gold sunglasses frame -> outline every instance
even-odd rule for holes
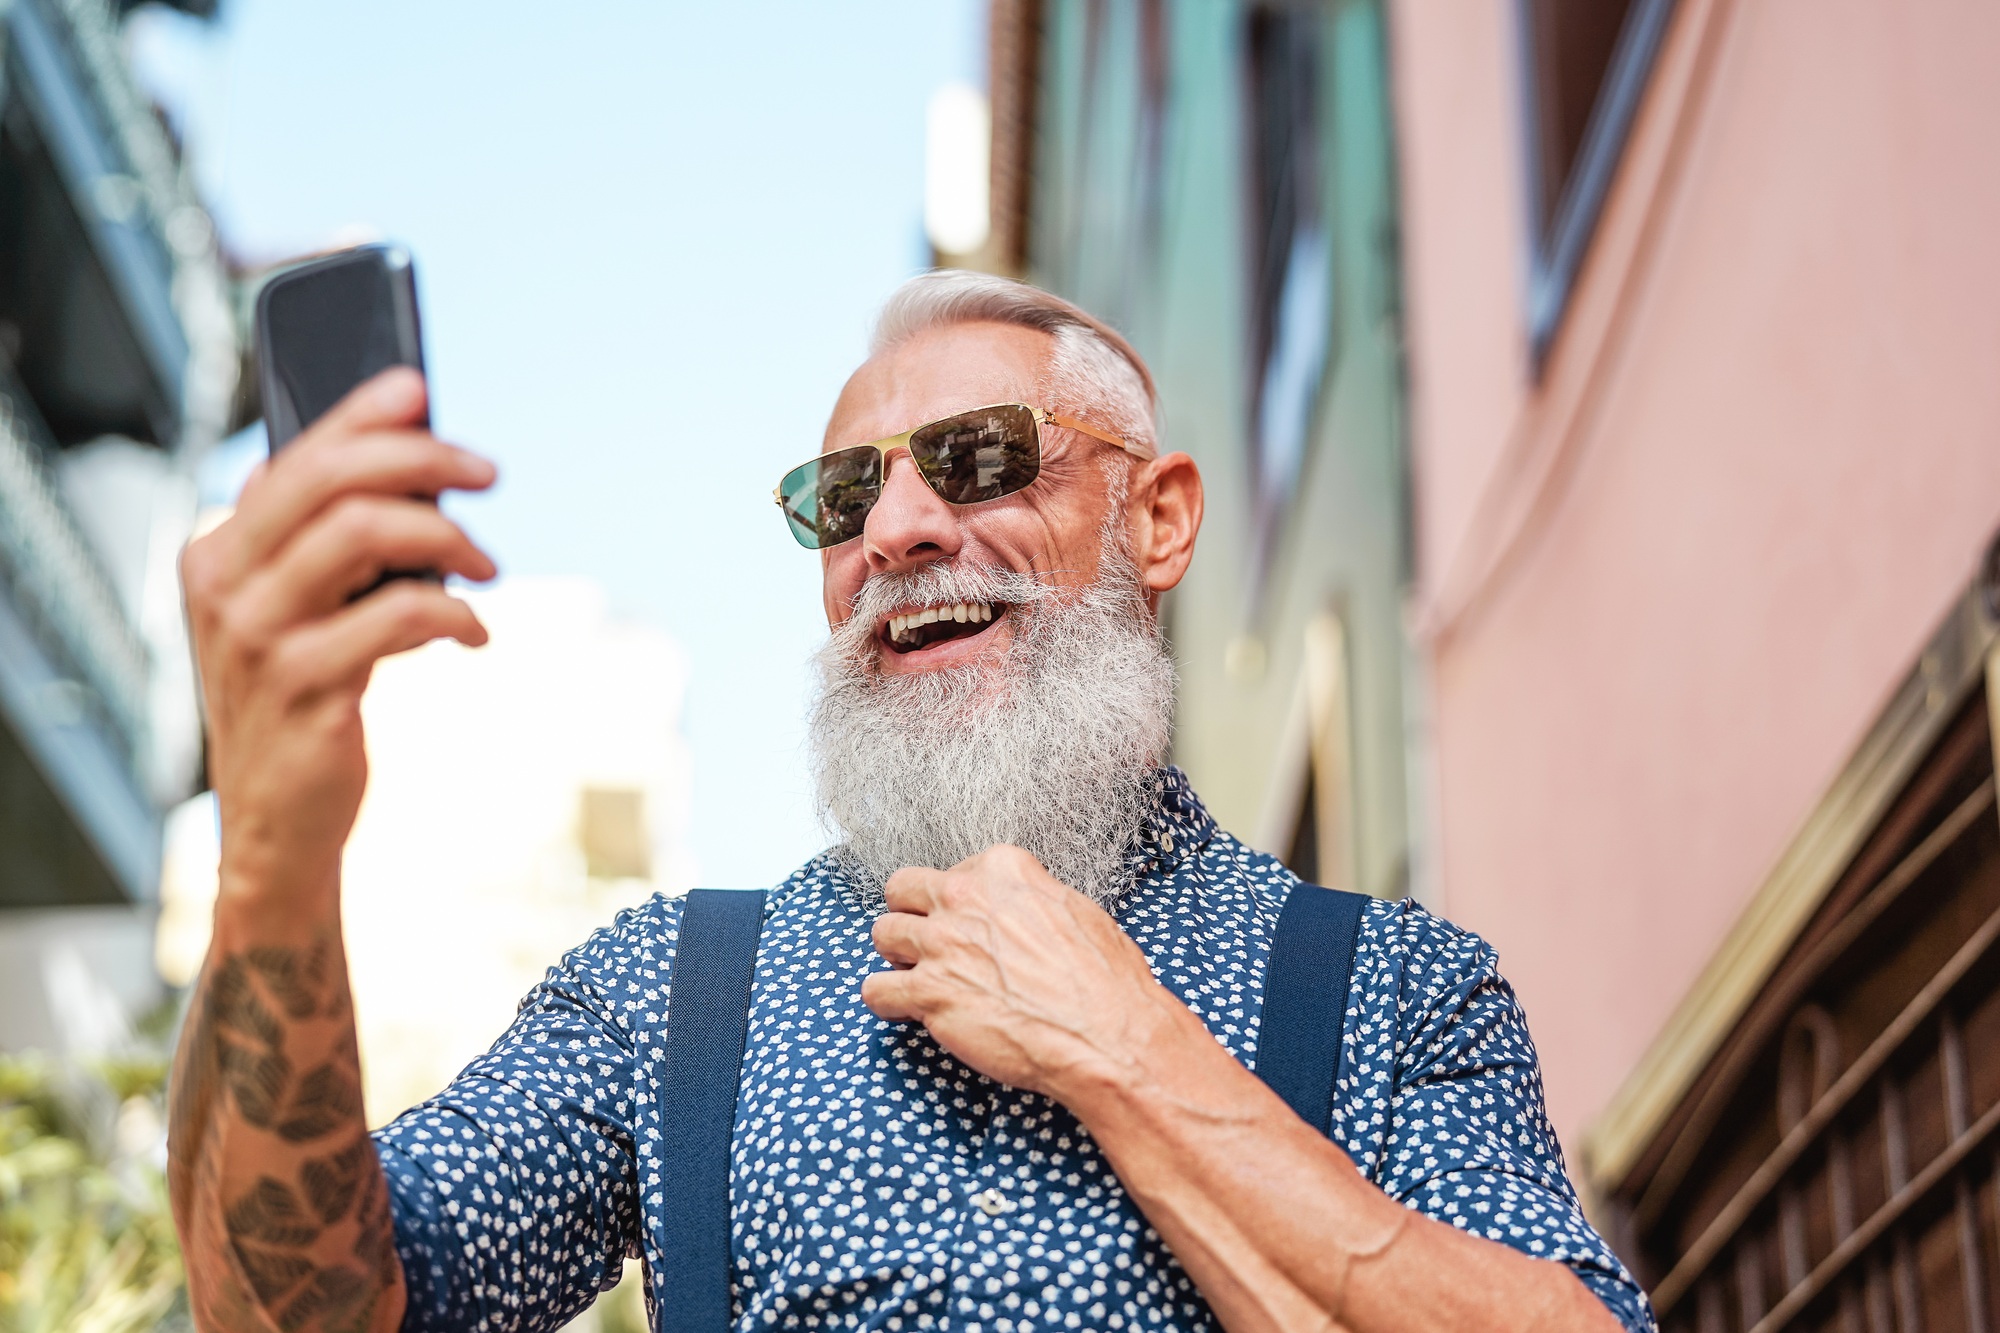
[[[787,469],[772,492],[773,501],[782,511],[784,506],[783,478],[799,468],[831,454],[857,448],[875,448],[881,456],[883,484],[887,482],[891,453],[899,449],[907,450],[911,439],[916,433],[960,416],[1005,407],[1025,408],[1032,416],[1038,429],[1044,425],[1052,425],[1076,431],[1101,443],[1118,448],[1144,461],[1152,460],[1154,454],[1144,446],[1101,430],[1081,421],[1054,413],[1028,403],[1008,402],[968,408],[920,425],[895,436],[825,451],[811,459]]]

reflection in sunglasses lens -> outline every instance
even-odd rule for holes
[[[820,460],[817,482],[817,528],[820,547],[838,544],[859,535],[867,515],[880,495],[880,455],[872,448],[856,448],[831,454]]]
[[[1019,405],[1006,405],[960,414],[919,429],[911,438],[911,456],[935,491],[952,504],[969,504],[997,498],[1024,489],[1038,475],[1040,458],[1037,425],[1030,409]]]
[[[788,472],[780,487],[782,507],[794,536],[807,549],[823,549],[859,536],[868,513],[880,494],[880,454],[872,447],[860,447],[828,454]]]

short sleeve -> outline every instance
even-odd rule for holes
[[[1380,1184],[1393,1197],[1425,1214],[1535,1257],[1564,1263],[1634,1333],[1652,1333],[1656,1326],[1649,1304],[1635,1280],[1584,1216],[1545,1107],[1541,1072],[1523,1012],[1489,945],[1424,916],[1434,934],[1413,950]]]
[[[622,920],[567,956],[526,999],[506,1033],[440,1093],[373,1134],[389,1190],[408,1299],[403,1329],[418,1333],[471,1330],[531,1333],[559,1328],[618,1280],[624,1256],[637,1252],[635,1160],[632,1130],[636,1077],[633,1043],[589,980],[594,964],[613,949]]]

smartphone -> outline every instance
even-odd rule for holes
[[[270,453],[275,454],[361,383],[391,366],[404,365],[423,373],[424,365],[413,261],[407,249],[394,245],[367,245],[302,263],[271,278],[257,295],[254,342]],[[355,596],[363,596],[393,579],[441,580],[436,570],[391,570]],[[427,407],[421,424],[430,426]]]
[[[362,382],[390,366],[407,365],[423,373],[424,365],[413,262],[407,249],[396,245],[364,245],[303,263],[268,280],[256,302],[255,338],[260,387],[271,453],[276,453]]]

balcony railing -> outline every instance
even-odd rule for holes
[[[159,449],[167,472],[186,471],[228,426],[240,348],[232,295],[209,218],[167,133],[126,64],[116,10],[107,0],[0,0],[0,144],[15,194],[8,201],[19,247],[5,254],[0,361],[0,725],[0,778],[17,797],[0,858],[0,907],[145,899],[157,886],[159,805],[184,795],[198,771],[191,669],[162,580],[129,567],[131,552],[100,552],[93,541],[129,538],[123,523],[146,522],[149,546],[163,555],[182,519],[158,492],[150,513],[130,512],[94,464],[69,468],[67,450],[110,438]]]
[[[145,646],[124,613],[115,591],[65,505],[47,463],[52,446],[35,410],[8,369],[0,363],[0,574],[14,603],[51,657],[79,687],[71,704],[96,713],[111,730],[128,764],[137,764],[146,744],[148,662]]]
[[[219,438],[226,425],[237,376],[239,342],[228,279],[221,262],[212,224],[168,138],[125,64],[115,13],[105,0],[0,0],[0,18],[15,49],[14,61],[69,192],[89,221],[93,247],[176,412],[160,443],[180,452],[198,454]]]

